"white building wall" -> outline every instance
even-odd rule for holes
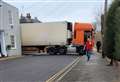
[[[2,23],[1,21],[2,24],[0,28],[2,31],[3,29],[5,41],[5,46],[10,45],[11,45],[11,41],[10,36],[13,35],[14,35],[15,39],[15,45],[16,47],[15,48],[11,48],[11,49],[6,52],[8,53],[4,52],[2,53],[7,54],[9,55],[7,56],[20,55],[21,55],[21,46],[20,31],[19,18],[18,13],[18,9],[4,2],[2,2],[1,12],[1,16],[0,17],[2,20],[1,19]],[[9,13],[8,13],[10,10],[12,17],[12,24],[9,23]],[[13,27],[14,28],[11,28],[11,24]]]
[[[1,8],[2,2],[0,0],[0,30],[2,30],[2,6]]]

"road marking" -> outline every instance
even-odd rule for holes
[[[55,81],[58,82],[67,74],[74,68],[72,67],[75,67],[80,60],[78,60],[79,61],[75,61],[77,62],[75,63],[64,73],[62,73],[64,74],[60,76],[62,77],[60,77]]]
[[[68,65],[63,69],[61,70],[50,78],[51,79],[49,79],[44,82],[57,82],[63,78],[75,65],[79,62],[80,58],[81,57],[77,57],[73,62]]]

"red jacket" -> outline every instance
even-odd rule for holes
[[[87,41],[85,45],[85,50],[87,51],[91,51],[93,47],[93,45],[92,41]]]

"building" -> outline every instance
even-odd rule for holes
[[[6,3],[0,0],[0,55],[1,57],[3,53],[4,56],[10,56],[19,55],[17,56],[21,55],[21,46],[20,31],[19,16],[18,9],[13,6]]]
[[[21,14],[20,21],[20,23],[41,23],[41,20],[40,22],[36,16],[33,20],[32,18],[29,12],[28,14],[27,12],[26,17]]]

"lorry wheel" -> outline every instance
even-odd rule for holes
[[[60,49],[59,52],[61,55],[65,55],[66,53],[66,49],[62,48],[64,49]]]
[[[47,54],[51,55],[54,55],[54,52],[50,52]]]
[[[83,56],[83,53],[79,53],[79,56]]]
[[[64,49],[60,49],[59,51],[60,55],[64,55]]]
[[[55,54],[54,49],[55,48],[51,47],[47,49],[47,53],[50,55],[54,55]]]
[[[51,55],[55,55],[55,52],[53,51],[49,51],[48,54]]]
[[[80,57],[81,56],[86,55],[86,51],[82,50],[79,52]]]

